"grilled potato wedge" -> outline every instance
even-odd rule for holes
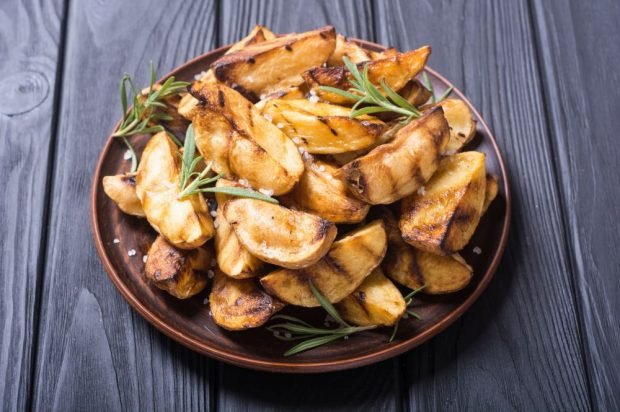
[[[135,173],[126,173],[121,175],[105,176],[102,181],[104,191],[109,198],[125,213],[133,216],[144,217],[145,214],[139,199],[136,194],[136,177]]]
[[[406,84],[398,93],[414,106],[419,107],[428,101],[431,96],[431,92],[425,87],[417,80],[413,79]],[[448,118],[447,112],[443,114]],[[450,125],[449,118],[448,120]],[[446,110],[444,107],[444,111]]]
[[[490,205],[497,195],[499,190],[497,176],[487,174],[486,179],[485,198],[481,214],[484,215],[488,209]]]
[[[258,327],[266,323],[273,314],[283,308],[284,304],[269,295],[262,290],[254,279],[234,279],[217,270],[209,299],[210,309],[215,323],[225,329],[234,331]]]
[[[332,223],[313,215],[254,199],[233,199],[224,204],[224,216],[233,228],[240,242],[248,252],[263,261],[284,267],[295,269],[304,267],[314,264],[327,253],[337,234],[336,226]]]
[[[304,83],[299,74],[313,67],[319,66],[325,63],[334,50],[336,42],[334,27],[328,26],[319,29],[298,34],[294,33],[263,42],[250,45],[238,51],[225,55],[214,62],[211,66],[218,80],[236,89],[253,102],[259,101],[259,96],[290,86]]]
[[[399,54],[398,50],[393,47],[389,48],[379,52],[369,50],[367,51],[369,54],[372,60],[380,60],[386,58],[395,56]]]
[[[144,149],[137,173],[136,182],[136,194],[140,201],[146,217],[151,226],[169,242],[176,247],[183,249],[193,249],[202,245],[214,235],[214,226],[206,202],[200,194],[189,196],[182,199],[177,198],[180,192],[180,174],[181,160],[176,146],[165,132],[160,132],[153,136]]]
[[[241,95],[227,86],[218,85],[204,85],[197,90],[192,86],[192,94],[202,102],[200,111],[195,117],[196,145],[204,157],[210,159],[220,159],[220,163],[224,164],[224,150],[228,146],[228,170],[213,168],[219,173],[225,173],[247,179],[254,188],[272,190],[275,195],[280,195],[290,191],[303,173],[304,165],[297,147],[282,131],[265,119],[255,107]],[[217,136],[218,141],[217,146],[214,142]]]
[[[430,54],[431,50],[430,46],[425,46],[418,49],[404,53],[400,53],[390,57],[365,63],[358,64],[360,71],[367,63],[369,80],[375,85],[379,85],[382,78],[394,90],[400,90],[423,69]],[[302,76],[307,86],[317,94],[321,99],[338,104],[351,104],[351,100],[345,97],[321,90],[319,86],[329,86],[346,90],[350,88],[349,78],[350,74],[344,66],[329,66],[327,67],[315,67],[303,73]]]
[[[305,99],[295,100],[282,100],[278,99],[267,102],[264,107],[263,113],[272,119],[272,123],[282,126],[282,131],[288,136],[299,146],[303,147],[307,152],[315,154],[327,154],[348,152],[365,148],[373,144],[386,128],[383,122],[371,116],[350,117],[351,109],[340,106],[324,103],[312,103]]]
[[[207,285],[207,272],[212,254],[203,248],[188,250],[178,249],[165,240],[162,236],[158,236],[149,249],[144,274],[146,279],[157,287],[180,299],[185,299],[195,295],[202,291]]]
[[[472,115],[471,111],[466,103],[459,99],[446,99],[436,104],[442,107],[450,129],[450,138],[445,150],[445,154],[451,155],[459,151],[464,146],[472,140],[476,133],[476,122]]]
[[[480,152],[463,152],[443,159],[433,177],[425,186],[425,193],[418,193],[404,199],[401,204],[400,230],[404,240],[419,249],[436,254],[449,255],[461,250],[469,241],[479,222],[484,202],[486,186],[485,155]]]
[[[263,264],[260,260],[249,253],[242,245],[239,241],[232,227],[229,223],[224,214],[224,205],[231,197],[220,192],[215,195],[218,205],[216,216],[217,227],[215,233],[215,248],[217,259],[218,267],[227,275],[237,279],[248,278],[256,276],[258,270]],[[244,187],[239,183],[221,178],[216,183],[216,187]]]
[[[359,63],[371,60],[370,52],[361,47],[356,43],[347,39],[346,37],[340,34],[336,34],[336,41],[335,50],[329,58],[327,62],[329,66],[343,66],[343,56],[348,57],[350,61],[356,64]]]
[[[393,326],[402,316],[406,309],[406,304],[403,297],[400,292],[396,287],[389,279],[385,277],[380,268],[376,268],[362,283],[353,293],[336,304],[336,308],[344,320],[352,324],[360,326],[369,326],[373,325],[388,326]]]
[[[273,92],[262,97],[260,101],[255,104],[255,107],[262,112],[266,104],[270,101],[275,99],[286,100],[297,100],[305,98],[306,93],[303,87],[299,86],[290,86],[290,87],[280,90]]]
[[[423,291],[428,294],[445,294],[460,290],[469,284],[473,274],[472,269],[458,254],[447,256],[436,255],[416,249],[402,240],[398,222],[388,209],[382,209],[381,214],[385,223],[388,236],[388,248],[386,256],[381,265],[386,275],[396,282],[409,288],[416,289],[425,286]]]
[[[351,192],[360,199],[371,204],[388,204],[400,199],[416,191],[433,175],[439,163],[440,156],[449,138],[449,129],[442,110],[439,106],[419,119],[410,123],[398,131],[392,142],[378,146],[367,154],[347,164],[340,169],[339,173],[348,185]]]
[[[380,263],[384,256],[387,245],[387,238],[382,221],[376,220],[348,234],[341,239],[334,242],[328,253],[316,264],[300,270],[282,269],[277,270],[261,278],[261,283],[267,292],[292,305],[308,307],[321,306],[313,294],[309,285],[310,281],[330,302],[335,303],[340,301],[353,292],[363,281]]]
[[[323,161],[316,160],[306,162],[306,167],[304,173],[295,188],[281,199],[284,204],[321,217],[326,220],[336,223],[358,223],[365,218],[371,206],[349,195],[346,184],[337,177],[338,168]]]

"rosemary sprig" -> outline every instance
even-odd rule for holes
[[[425,288],[425,285],[413,290],[404,297],[407,308],[411,305],[413,301],[413,297]],[[392,342],[395,338],[398,328],[400,320],[394,326],[392,333],[388,342]],[[422,318],[412,310],[406,309],[405,315],[411,316],[419,320]]]
[[[352,86],[347,91],[333,87],[327,86],[321,86],[320,89],[324,91],[333,93],[355,101],[350,116],[352,118],[368,114],[387,112],[393,112],[402,115],[406,121],[416,118],[421,116],[421,112],[413,105],[397,93],[382,79],[380,83],[381,88],[384,94],[374,85],[370,81],[368,75],[368,63],[365,63],[362,71],[345,56],[343,59],[345,65],[351,75],[349,82]]]
[[[442,93],[439,98],[436,98],[433,85],[426,71],[424,71],[422,76],[423,78],[423,85],[430,91],[431,95],[431,104],[439,103],[449,96],[453,90],[453,86],[451,86]]]
[[[186,134],[183,147],[180,186],[180,192],[177,199],[181,199],[194,194],[207,192],[212,193],[221,193],[233,196],[251,198],[277,204],[277,200],[271,197],[249,189],[234,187],[222,187],[208,186],[214,183],[224,175],[222,173],[215,176],[209,176],[212,169],[212,162],[209,162],[201,172],[196,170],[203,160],[203,156],[196,156],[195,136],[193,126],[189,125]]]
[[[130,75],[126,73],[122,78],[120,84],[120,95],[123,118],[117,130],[112,136],[120,138],[127,147],[131,155],[132,163],[131,171],[134,172],[137,168],[137,157],[135,151],[129,142],[127,138],[137,134],[152,134],[166,130],[159,122],[172,120],[172,116],[165,112],[166,106],[164,100],[185,90],[190,83],[175,80],[174,76],[169,77],[160,87],[155,87],[156,78],[153,64],[151,61],[150,74],[150,81],[148,90],[145,94],[137,89]],[[172,134],[168,133],[179,146],[180,142]],[[130,110],[128,106],[128,92],[132,104]]]
[[[285,352],[283,356],[290,356],[331,342],[348,336],[355,333],[376,328],[376,326],[352,326],[344,321],[336,309],[323,294],[309,281],[310,287],[312,292],[323,308],[340,326],[335,329],[317,328],[300,319],[294,317],[283,315],[276,315],[271,319],[278,320],[283,320],[287,322],[270,325],[267,329],[273,333],[275,337],[281,340],[290,341],[299,340],[303,339],[303,341]]]

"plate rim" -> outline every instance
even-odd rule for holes
[[[511,190],[505,161],[494,135],[480,113],[460,90],[444,77],[426,65],[425,70],[445,84],[453,87],[453,92],[468,105],[476,117],[495,151],[504,184],[505,211],[499,244],[491,263],[476,287],[468,297],[442,319],[414,337],[390,344],[362,355],[338,360],[318,362],[287,363],[261,360],[220,350],[201,340],[192,338],[167,323],[145,305],[132,293],[110,261],[104,246],[98,221],[97,202],[105,156],[114,140],[110,133],[100,153],[91,182],[90,212],[91,231],[98,255],[109,278],[129,305],[158,330],[177,342],[196,352],[233,365],[262,371],[292,373],[317,373],[344,370],[365,366],[397,356],[418,346],[440,333],[462,316],[480,296],[492,279],[505,251],[510,227],[512,207]],[[176,67],[161,79],[164,79],[183,69],[215,54],[222,53],[233,45],[229,44],[202,54]],[[386,50],[386,46],[365,40],[349,38],[359,44],[374,51]],[[112,130],[118,127],[119,121]]]

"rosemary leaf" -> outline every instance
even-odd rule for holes
[[[224,186],[222,187],[211,187],[203,188],[199,189],[200,192],[217,193],[221,193],[230,195],[238,197],[242,197],[256,199],[275,204],[279,203],[277,199],[274,198],[255,191],[254,190],[235,187],[228,187]]]
[[[327,298],[321,294],[311,281],[309,281],[309,285],[311,290],[313,294],[320,304],[328,313],[333,318],[341,325],[345,327],[350,327],[350,325],[343,320],[335,308]]]
[[[287,357],[323,345],[342,338],[346,335],[330,335],[326,336],[322,336],[306,340],[293,347],[283,354]]]

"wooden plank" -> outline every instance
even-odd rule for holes
[[[226,365],[220,365],[220,379],[217,406],[223,410],[337,410],[392,410],[400,408],[399,378],[395,361],[388,361],[381,364],[346,372],[294,377],[278,374],[268,374],[244,370]],[[231,24],[223,24],[220,39],[223,45],[243,37],[255,24],[263,24],[278,33],[298,32],[330,24],[334,25],[338,31],[348,35],[372,40],[374,36],[372,21],[372,8],[369,1],[322,1],[312,2],[298,0],[294,1],[247,1],[223,2],[220,20]]]
[[[41,257],[44,247],[47,189],[50,165],[50,149],[54,140],[54,124],[52,116],[56,91],[56,77],[58,54],[62,36],[63,1],[33,2],[10,0],[0,2],[0,95],[0,173],[3,177],[2,188],[3,195],[0,200],[0,340],[0,410],[26,410],[31,384],[32,355],[37,339],[35,329],[40,287]]]
[[[379,40],[408,50],[428,42],[434,47],[430,64],[462,88],[489,122],[505,155],[513,188],[513,223],[506,254],[494,280],[481,298],[464,317],[447,331],[419,349],[411,352],[404,366],[407,372],[411,410],[441,409],[538,410],[581,410],[590,408],[578,320],[571,284],[570,258],[559,208],[561,199],[554,167],[554,147],[549,140],[542,88],[528,4],[524,1],[499,2],[459,1],[412,2],[380,1],[377,6]]]
[[[616,136],[620,128],[620,100],[617,91],[620,86],[620,80],[615,69],[620,63],[620,28],[617,23],[620,18],[620,3],[610,0],[593,2],[533,2],[533,13],[536,24],[537,44],[545,88],[546,108],[550,122],[550,134],[556,161],[555,168],[561,184],[562,207],[565,217],[565,229],[571,243],[569,251],[574,277],[573,281],[582,325],[582,335],[586,345],[586,358],[594,410],[620,410],[620,372],[616,366],[620,356],[620,320],[617,315],[620,310],[620,288],[618,282],[620,259],[615,252],[620,241],[617,222],[620,217],[620,177],[617,172],[620,149]]]
[[[43,289],[39,346],[35,374],[33,409],[78,410],[127,410],[204,410],[210,407],[210,361],[172,342],[146,323],[126,304],[107,277],[94,249],[89,226],[89,204],[92,173],[101,149],[120,113],[117,85],[123,72],[136,73],[140,85],[148,81],[149,60],[153,60],[160,74],[213,47],[216,27],[214,2],[121,1],[104,2],[70,2],[65,63],[61,86],[61,102],[58,113],[60,117],[52,189],[50,226]]]

